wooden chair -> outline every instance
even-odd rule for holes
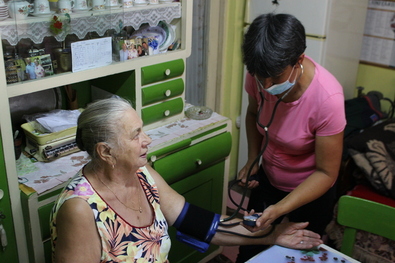
[[[348,256],[352,256],[356,234],[357,230],[361,230],[375,234],[395,241],[395,208],[375,202],[364,199],[346,195],[343,195],[339,200],[337,220],[339,224],[345,226],[343,239],[340,251]]]

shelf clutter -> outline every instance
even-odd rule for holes
[[[58,14],[51,11],[48,15],[34,16],[29,16],[25,19],[17,19],[7,18],[0,23],[0,30],[3,41],[4,58],[7,84],[45,77],[60,73],[86,69],[108,65],[114,62],[123,61],[143,56],[164,53],[168,51],[177,50],[180,46],[180,35],[177,36],[177,27],[171,24],[172,20],[181,18],[181,4],[168,2],[154,5],[136,6],[129,8],[105,9],[98,11],[87,10],[86,12],[78,12],[67,14]],[[96,55],[91,57],[95,61],[86,61],[81,55],[84,50],[95,51]],[[106,45],[105,48],[92,48],[92,45],[99,45],[91,41],[96,41]],[[95,62],[99,58],[107,59],[101,64]],[[106,36],[108,41],[104,43]],[[73,52],[72,45],[74,45],[74,55]]]

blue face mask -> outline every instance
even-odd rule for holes
[[[270,87],[266,89],[263,89],[267,92],[272,95],[276,95],[281,94],[286,91],[293,87],[295,85],[296,81],[297,78],[295,76],[295,80],[291,83],[289,80],[292,75],[293,72],[295,68],[294,66],[293,68],[290,75],[286,81],[282,83],[278,84],[275,84]]]

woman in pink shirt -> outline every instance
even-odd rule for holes
[[[305,54],[306,40],[304,28],[300,21],[291,15],[270,13],[259,16],[254,20],[245,36],[243,46],[244,62],[248,71],[245,84],[245,88],[249,95],[249,103],[246,116],[246,124],[248,147],[248,161],[239,173],[240,184],[245,185],[252,189],[248,208],[263,212],[257,222],[256,229],[263,229],[273,224],[277,224],[286,216],[293,222],[308,221],[310,230],[323,235],[327,224],[331,221],[335,195],[334,185],[337,178],[341,160],[343,137],[343,131],[346,125],[343,90],[335,77]],[[237,262],[244,262],[265,248],[261,247],[241,247]],[[257,174],[256,180],[248,180],[247,176]]]

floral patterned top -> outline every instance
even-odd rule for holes
[[[158,191],[153,178],[145,167],[141,167],[136,173],[139,179],[148,200],[152,206],[154,211],[154,219],[151,225],[143,227],[136,227],[131,225],[115,212],[96,192],[87,179],[83,174],[83,169],[78,172],[70,181],[60,194],[51,214],[50,224],[52,241],[52,249],[53,257],[57,239],[56,220],[57,214],[62,204],[67,200],[74,198],[80,198],[88,202],[91,208],[95,218],[98,231],[101,238],[102,250],[101,263],[110,262],[121,262],[140,263],[151,262],[153,263],[168,262],[167,259],[171,244],[170,238],[168,234],[168,224],[160,208],[160,203]]]

